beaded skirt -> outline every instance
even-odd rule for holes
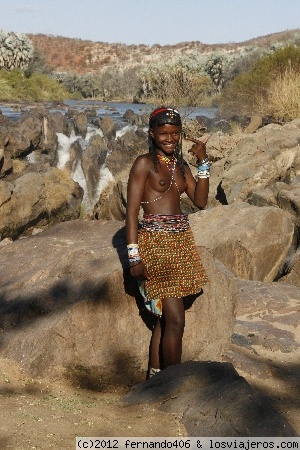
[[[189,225],[188,216],[184,214],[175,216],[165,215],[155,215],[145,214],[142,223],[142,227],[139,231],[138,239],[139,249],[139,253],[147,268],[149,276],[149,280],[139,282],[139,289],[144,299],[146,308],[156,315],[162,316],[162,299],[167,298],[175,298],[186,297],[190,295],[199,293],[208,280],[206,273],[197,250],[193,234]]]

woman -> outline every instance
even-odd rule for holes
[[[150,348],[150,360],[149,377],[168,366],[181,363],[182,341],[185,323],[185,314],[183,297],[198,293],[207,281],[207,277],[198,254],[190,227],[187,214],[183,214],[180,207],[180,195],[185,192],[198,208],[204,208],[207,203],[209,184],[210,166],[206,152],[206,144],[208,137],[202,141],[186,138],[194,143],[189,151],[195,155],[198,161],[198,175],[196,181],[187,163],[183,160],[181,146],[182,124],[180,114],[174,108],[162,107],[153,111],[149,119],[149,153],[138,156],[131,169],[128,182],[126,222],[126,235],[130,269],[131,275],[137,280],[148,310],[157,315],[157,321],[152,333]],[[141,205],[144,212],[141,228],[139,230],[138,217]]]

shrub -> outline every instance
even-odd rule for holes
[[[269,90],[274,80],[284,75],[287,68],[300,72],[300,47],[289,46],[277,50],[272,53],[265,56],[256,61],[249,73],[239,75],[230,83],[224,89],[219,99],[219,105],[223,116],[236,114],[243,115],[252,115],[261,111],[261,106],[264,102],[267,103]]]
[[[278,120],[291,120],[300,117],[300,73],[296,70],[290,67],[288,67],[282,75],[280,74],[276,80],[271,85],[267,93],[267,101],[258,102],[262,115],[269,115]]]

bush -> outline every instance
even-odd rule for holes
[[[223,116],[236,115],[251,115],[260,112],[262,104],[268,102],[269,89],[274,81],[283,76],[288,68],[296,72],[300,70],[300,47],[289,46],[275,51],[273,53],[263,57],[256,61],[249,73],[239,75],[229,84],[224,89],[219,99],[219,105]]]
[[[0,70],[0,99],[7,101],[59,101],[66,99],[73,98],[70,93],[65,90],[57,81],[45,75],[41,75],[35,74],[28,78],[24,76],[24,72],[18,69],[15,69],[11,71]]]
[[[2,78],[0,78],[0,100],[3,101],[10,101],[13,95],[13,90],[8,81]]]
[[[267,93],[267,100],[259,103],[260,111],[262,115],[268,115],[273,117],[277,120],[284,120],[282,121],[291,120],[300,117],[300,73],[294,69],[288,67],[283,74],[278,76],[278,77],[271,85]]]

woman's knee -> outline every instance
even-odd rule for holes
[[[178,333],[183,333],[185,325],[185,313],[183,305],[182,299],[166,299],[163,303],[163,310],[165,322],[166,327],[170,327],[171,328]]]

